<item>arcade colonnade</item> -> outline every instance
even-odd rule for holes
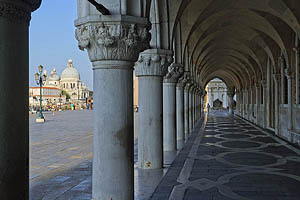
[[[93,165],[93,200],[108,199],[121,200],[134,198],[133,153],[133,69],[139,80],[139,117],[138,166],[143,169],[155,169],[163,167],[163,151],[177,151],[177,140],[181,141],[186,140],[201,116],[205,85],[212,79],[219,78],[227,85],[229,97],[229,112],[240,116],[264,128],[272,130],[276,135],[296,144],[300,144],[299,67],[299,33],[300,3],[296,0],[226,0],[103,0],[99,1],[109,10],[110,15],[102,15],[86,0],[78,0],[78,18],[75,22],[76,30],[75,37],[78,42],[79,49],[87,52],[93,67],[94,84],[94,140]],[[1,108],[0,119],[0,196],[6,199],[28,199],[28,163],[29,159],[28,124],[28,30],[30,19],[30,14],[40,6],[41,0],[0,0],[0,104]],[[236,107],[233,106],[233,95],[237,96]],[[17,66],[19,79],[15,79],[15,70]]]

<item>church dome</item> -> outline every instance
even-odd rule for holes
[[[49,81],[59,81],[60,79],[59,75],[57,73],[55,67],[51,72],[50,76],[48,78]]]
[[[68,62],[67,66],[62,73],[61,78],[61,80],[80,80],[80,76],[78,71],[77,71],[73,65],[71,58]]]

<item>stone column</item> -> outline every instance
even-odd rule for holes
[[[233,93],[231,92],[227,92],[229,108],[229,114],[232,115],[233,115]]]
[[[259,111],[260,105],[259,90],[259,84],[256,84],[255,89],[256,87],[256,123],[257,125],[259,121],[258,120]]]
[[[178,80],[178,78],[182,75],[183,71],[183,66],[178,64],[173,64],[169,67],[167,75],[164,77],[163,84],[163,146],[163,150],[166,151],[176,151],[177,149],[176,128],[176,84]]]
[[[249,117],[250,120],[252,121],[254,117],[254,86],[251,86],[250,89],[250,97],[251,109],[251,113]],[[251,119],[250,117],[251,115]]]
[[[183,74],[183,75],[178,81],[176,88],[176,125],[177,137],[177,141],[182,141],[185,139],[184,132],[184,87],[187,81],[186,74]],[[182,67],[183,69],[183,66]]]
[[[247,96],[247,89],[243,89],[243,118],[246,118],[246,111],[247,99],[248,101]]]
[[[144,169],[158,169],[163,167],[163,86],[163,77],[167,72],[169,64],[172,62],[172,51],[160,49],[148,49],[140,54],[138,61],[136,63],[135,73],[139,80],[139,123],[138,130],[139,134],[138,143],[138,167]],[[176,86],[172,86],[174,90]]]
[[[278,63],[280,67],[281,80],[280,78],[281,84],[279,85],[281,92],[280,92],[281,94],[281,102],[280,100],[279,104],[285,104],[285,92],[286,86],[285,77],[284,64],[284,60],[283,56],[280,56],[278,59]]]
[[[193,113],[193,129],[195,127],[196,121],[196,95],[197,89],[196,87],[193,91],[193,111],[192,109]]]
[[[295,75],[296,85],[295,83],[296,87],[296,99],[295,97],[296,101],[296,105],[299,105],[300,103],[300,101],[299,86],[300,88],[299,83],[299,47],[295,47],[293,50],[295,51],[295,69],[296,73]],[[297,45],[298,43],[298,36],[297,34],[296,41],[297,39]]]
[[[291,131],[293,130],[293,97],[292,80],[293,80],[292,71],[291,69],[286,69],[285,72],[286,75],[288,80],[288,130]]]
[[[189,133],[187,134],[191,135],[190,134],[193,129],[193,94],[194,86],[192,85],[189,90]]]
[[[29,63],[29,33],[28,29],[32,12],[40,6],[41,0],[35,0],[30,1],[20,0],[1,0],[0,3],[0,88],[0,139],[0,199],[6,200],[29,199],[29,129],[28,106]]]
[[[263,124],[264,128],[267,128],[267,111],[268,113],[267,106],[267,84],[266,80],[262,80],[261,82],[263,89],[263,98],[262,96],[263,100],[264,110],[264,114],[263,118],[264,122]]]
[[[92,195],[94,200],[106,199],[123,200],[130,200],[134,198],[133,143],[133,69],[134,63],[137,59],[140,51],[148,47],[150,37],[148,33],[149,29],[148,19],[129,16],[114,15],[106,16],[102,15],[100,16],[89,16],[85,18],[81,18],[75,21],[76,31],[76,38],[78,41],[78,45],[81,50],[87,49],[93,67],[94,105],[94,132],[93,155],[93,172]]]
[[[184,88],[184,128],[185,140],[187,140],[189,135],[189,92],[191,84],[189,83],[190,79],[190,75],[189,72],[185,72],[185,75],[187,79],[187,83]]]
[[[279,93],[280,77],[282,75],[278,74],[273,74],[273,77],[275,81],[275,96],[274,94],[275,99],[274,104],[275,102],[275,120],[274,118],[275,122],[275,134],[278,135],[280,134],[279,127],[280,123],[278,122],[280,122],[280,118],[279,114],[280,110],[280,106],[279,102],[280,100]]]

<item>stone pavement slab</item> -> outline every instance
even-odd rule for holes
[[[150,199],[160,200],[164,199],[177,200],[226,200],[252,200],[293,200],[300,199],[300,151],[289,144],[239,118],[228,116],[221,112],[210,113],[200,128],[200,124],[196,127],[183,150],[179,154],[158,186]]]
[[[80,200],[91,199],[92,195],[92,146],[93,142],[92,111],[85,110],[81,111],[69,111],[57,112],[53,117],[52,113],[45,113],[46,124],[35,124],[35,115],[30,115],[30,199],[33,200]],[[149,198],[164,175],[177,154],[177,152],[165,152],[164,157],[164,169],[154,170],[142,170],[138,169],[136,164],[137,160],[137,134],[135,131],[134,160],[135,164],[134,168],[135,196],[135,200],[145,200]],[[135,122],[138,116],[135,115]]]

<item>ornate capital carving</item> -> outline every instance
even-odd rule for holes
[[[299,55],[300,49],[299,47],[294,47],[293,50],[297,55]]]
[[[273,79],[274,77],[275,82],[279,82],[281,77],[281,74],[277,73],[278,74],[273,74]]]
[[[227,94],[230,98],[233,98],[234,94],[233,92],[228,91]]]
[[[179,79],[178,84],[179,82],[179,86],[181,84],[184,88],[184,90],[188,91],[191,85],[192,85],[191,74],[189,71],[185,71],[187,72],[184,72],[183,76]]]
[[[7,2],[0,2],[0,18],[4,18],[9,21],[15,23],[25,24],[29,25],[29,23],[31,19],[31,10],[32,10],[28,4],[24,1],[23,1],[19,3],[10,1],[9,3]]]
[[[142,76],[163,76],[167,73],[168,67],[173,61],[172,53],[173,52],[169,50],[157,49],[149,49],[142,52],[141,52],[137,61],[135,65],[135,73],[137,77]]]
[[[190,72],[186,72],[188,71],[182,73],[184,74],[179,78],[177,85],[179,87],[185,87],[185,86],[190,79]]]
[[[164,82],[167,83],[177,83],[179,77],[181,77],[184,71],[183,66],[182,64],[172,63],[168,68],[168,72],[164,78]]]
[[[101,15],[98,19],[87,18],[81,19],[75,22],[77,28],[75,32],[75,36],[78,41],[78,45],[81,50],[87,49],[89,57],[92,62],[96,61],[111,60],[118,60],[135,62],[137,59],[140,52],[148,48],[151,37],[149,32],[150,26],[147,20],[143,18],[138,18],[126,16],[105,16]]]
[[[264,88],[268,87],[267,86],[267,81],[263,79],[262,81],[261,79],[261,84],[263,87]]]
[[[293,79],[294,78],[293,75],[292,71],[289,67],[288,69],[285,69],[285,74],[287,77],[287,79]]]
[[[22,1],[28,5],[30,7],[31,11],[32,12],[39,8],[41,4],[42,0],[20,0]]]

